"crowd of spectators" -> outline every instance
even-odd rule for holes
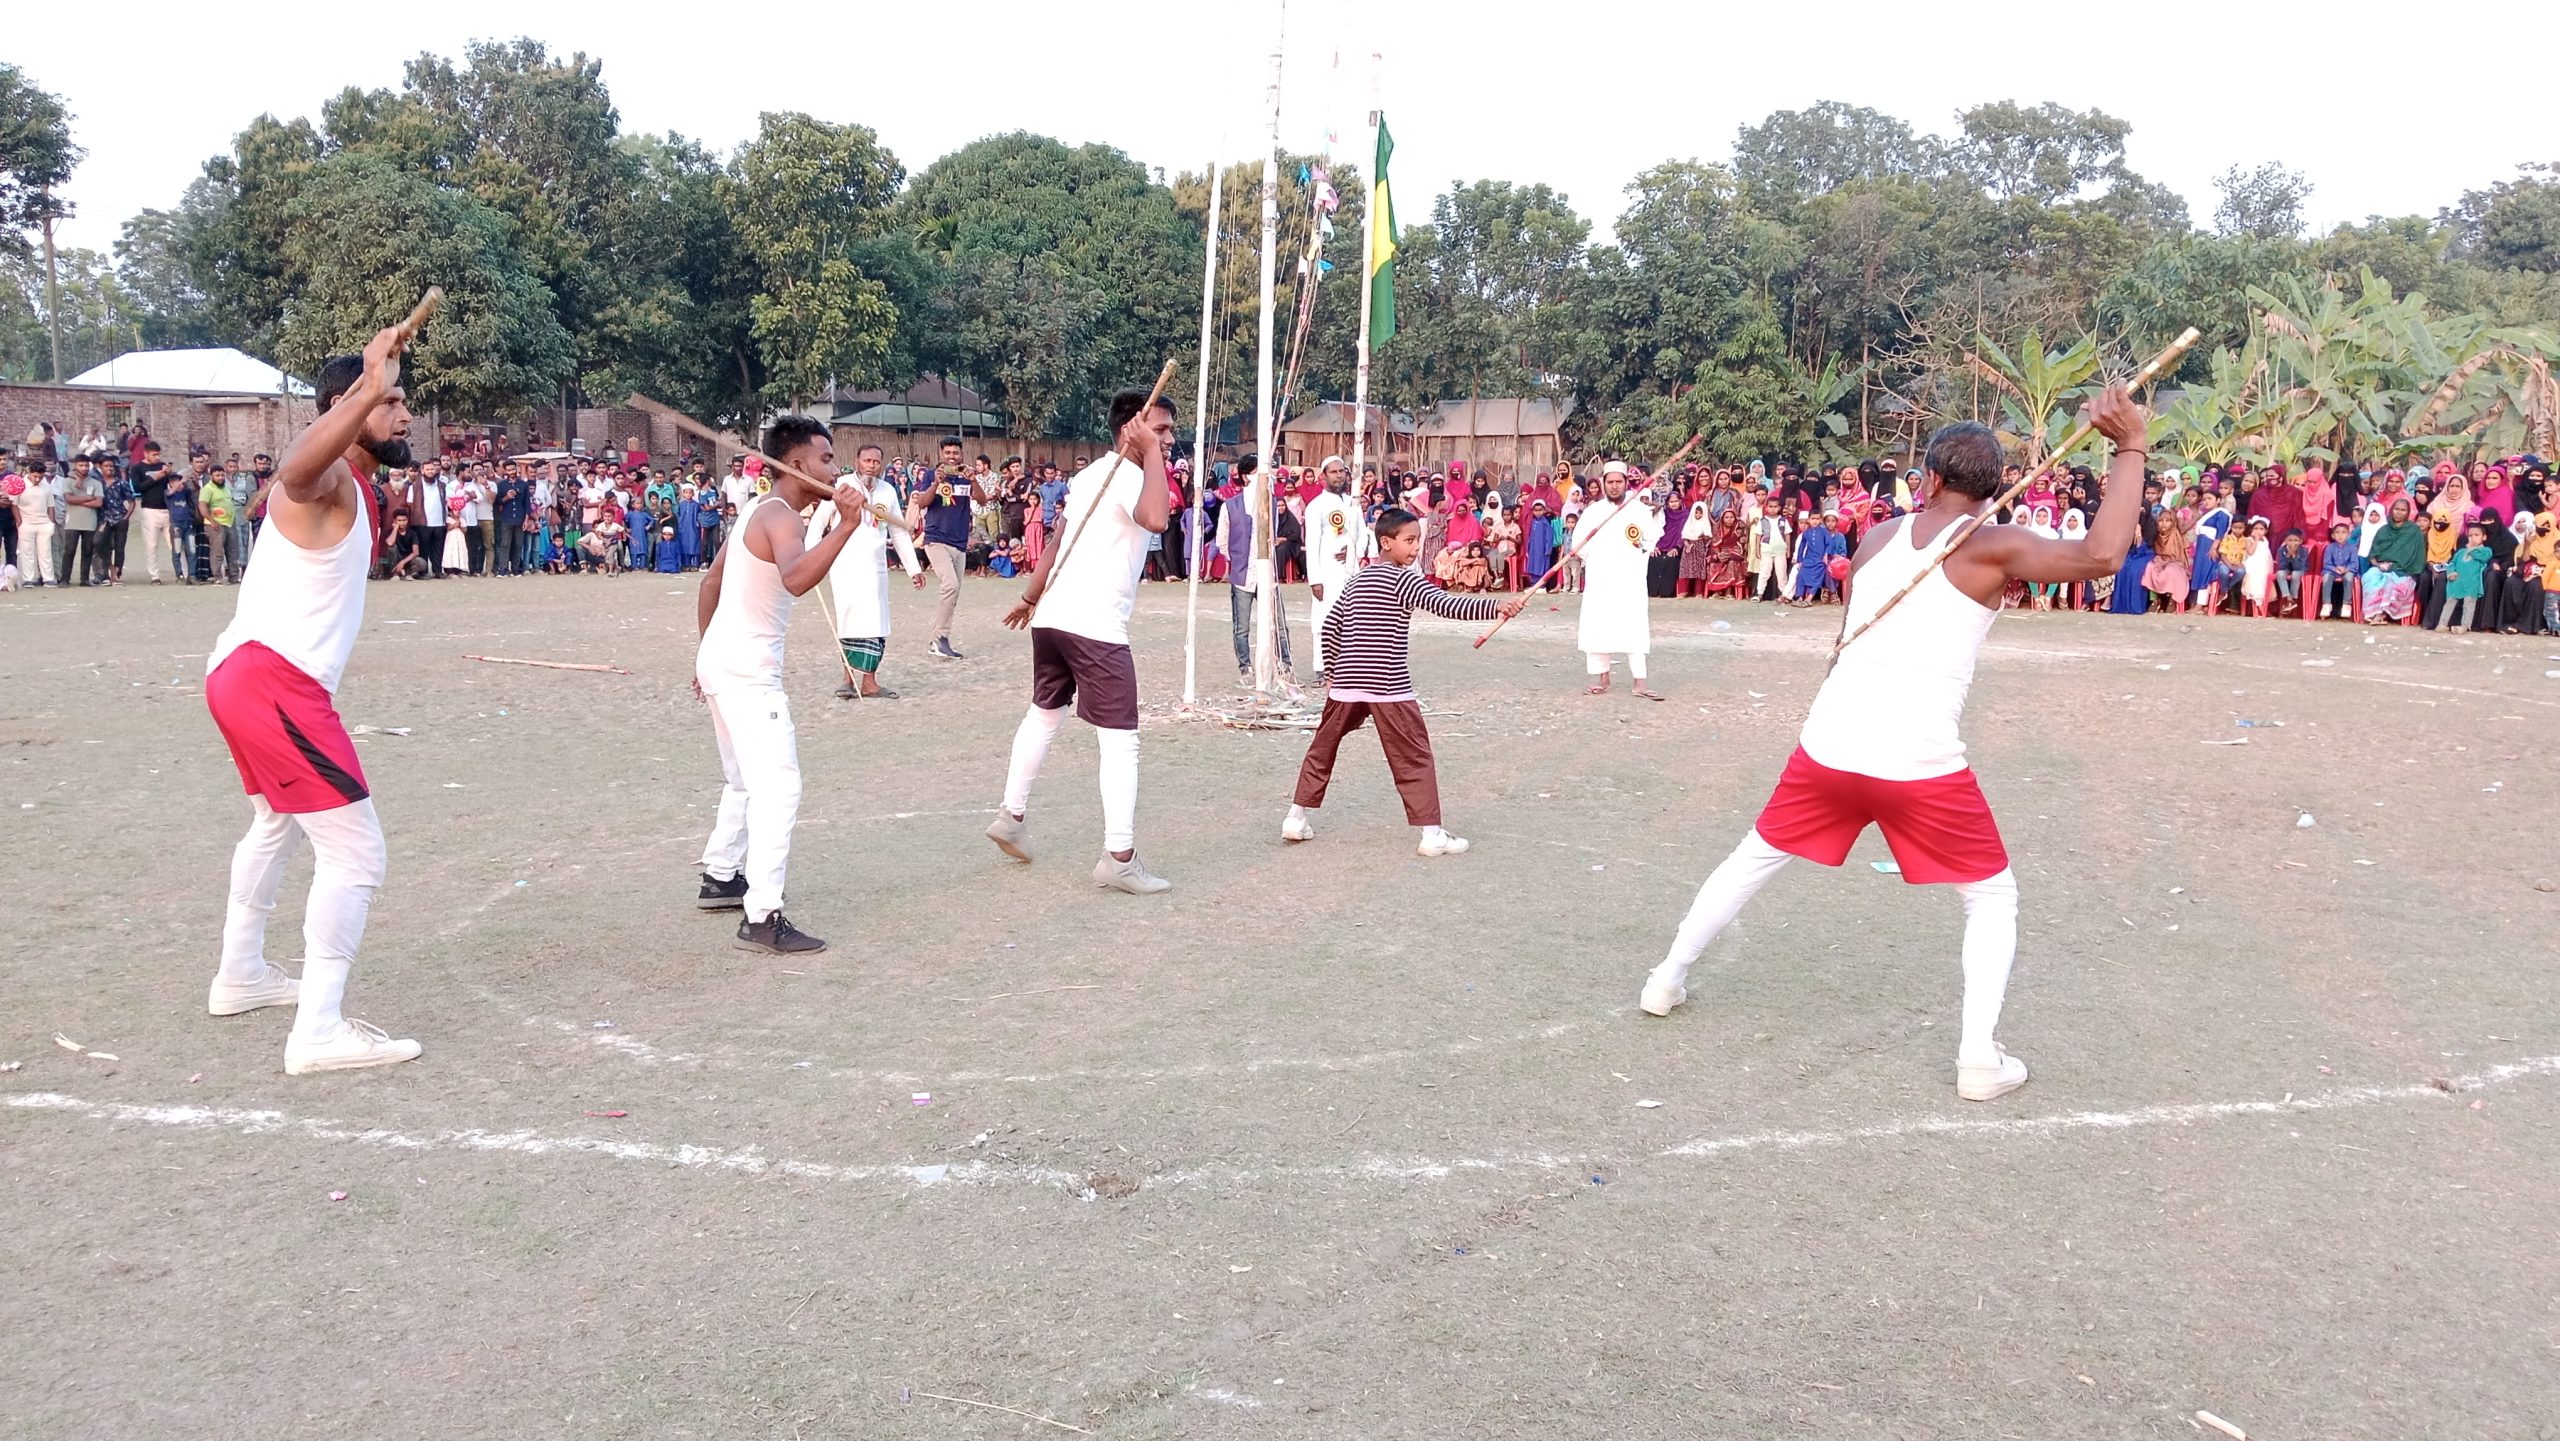
[[[2544,587],[2560,560],[2560,499],[2539,456],[2496,460],[2411,457],[2396,465],[2179,465],[2146,474],[2138,542],[2116,578],[2078,586],[2014,587],[2009,603],[2037,609],[2293,616],[2560,634],[2560,586]],[[379,575],[395,579],[686,571],[706,566],[741,505],[765,485],[756,456],[715,467],[690,450],[663,465],[636,446],[598,456],[455,454],[375,475],[371,506]],[[0,476],[1,583],[116,585],[134,578],[190,584],[236,583],[255,546],[271,458],[194,450],[174,462],[143,427],[73,440],[44,425]],[[1654,480],[1666,520],[1648,584],[1657,598],[1726,597],[1797,606],[1837,603],[1858,541],[1872,526],[1919,504],[1920,473],[1881,457],[1848,463],[1701,463]],[[1593,486],[1570,460],[1522,479],[1509,470],[1366,465],[1354,492],[1367,521],[1393,504],[1423,517],[1419,564],[1446,589],[1471,593],[1580,587],[1566,539]],[[978,453],[947,436],[931,456],[870,452],[846,468],[874,472],[944,566],[1011,577],[1037,565],[1083,455],[1066,465]],[[1174,466],[1175,524],[1150,542],[1146,579],[1187,578],[1197,522],[1202,579],[1221,582],[1243,565],[1224,553],[1222,511],[1243,493],[1244,462]],[[2086,466],[2039,480],[1991,519],[2056,535],[2080,535],[2108,499]],[[1318,467],[1274,468],[1273,572],[1285,582],[1304,580],[1304,508],[1324,487]]]

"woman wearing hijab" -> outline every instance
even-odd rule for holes
[[[2554,507],[2548,494],[2549,471],[2547,466],[2534,456],[2523,457],[2521,473],[2515,489],[2516,505],[2519,512],[2530,512],[2544,517]]]
[[[2150,607],[2150,595],[2147,586],[2149,572],[2158,555],[2162,525],[2161,512],[2136,498],[2127,502],[2141,507],[2136,538],[2123,565],[2111,583],[2105,606],[2111,614],[2134,615],[2147,613]]]
[[[2166,608],[2183,614],[2190,590],[2192,571],[2191,542],[2190,538],[2194,515],[2191,508],[2182,507],[2174,511],[2164,511],[2158,518],[2154,558],[2145,571],[2144,589],[2161,596]]]
[[[2508,527],[2509,545],[2507,569],[2498,599],[2495,626],[2502,633],[2512,635],[2538,632],[2546,598],[2542,566],[2534,559],[2533,546],[2539,536],[2536,516],[2521,511]]]
[[[2411,520],[2411,502],[2405,497],[2393,503],[2387,522],[2374,537],[2368,557],[2371,563],[2363,577],[2364,618],[2369,625],[2405,621],[2415,612],[2418,602],[2417,577],[2425,566],[2426,544],[2422,530]]]
[[[2300,507],[2300,528],[2306,537],[2325,537],[2338,517],[2338,489],[2327,470],[2315,463],[2304,472],[2299,485]]]
[[[2114,580],[2110,577],[2075,585],[2062,587],[2064,609],[2095,611],[2107,602]],[[2058,533],[2060,539],[2077,544],[2087,540],[2087,518],[2083,511],[2075,507],[2064,511]]]
[[[2505,593],[2512,583],[2519,538],[2509,524],[2497,522],[2484,510],[2472,521],[2483,529],[2485,541],[2491,553],[2490,565],[2483,578],[2483,589],[2469,630],[2493,634],[2501,628],[2499,620],[2506,598]]]
[[[1702,597],[1708,593],[1715,533],[1723,523],[1712,512],[1708,499],[1696,499],[1689,506],[1683,527],[1677,575],[1676,594],[1685,597]]]
[[[2517,498],[2507,469],[2503,465],[2487,467],[2475,491],[2475,501],[2484,517],[2494,517],[2499,527],[2511,526],[2517,510]]]
[[[2189,587],[2200,610],[2209,615],[2218,607],[2222,585],[2237,578],[2236,574],[2226,574],[2217,549],[2233,523],[2233,513],[2222,499],[2215,497],[2190,528],[2188,537],[2192,554]]]

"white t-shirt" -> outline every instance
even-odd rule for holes
[[[1147,480],[1140,465],[1119,458],[1113,450],[1071,479],[1055,545],[1072,545],[1035,611],[1032,624],[1112,644],[1126,644],[1136,587],[1145,565],[1150,532],[1135,520],[1134,507]],[[1087,525],[1085,518],[1100,499],[1100,509]]]
[[[481,519],[481,485],[475,480],[465,480],[457,489],[455,493],[463,502],[456,520],[457,524],[464,527],[475,527]]]

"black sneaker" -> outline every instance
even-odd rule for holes
[[[781,912],[777,911],[760,923],[743,919],[733,944],[739,949],[774,955],[791,955],[821,952],[826,949],[826,942],[802,932],[792,925]]]
[[[697,903],[699,909],[710,911],[742,909],[749,885],[742,874],[726,880],[717,879],[706,872],[702,877]]]

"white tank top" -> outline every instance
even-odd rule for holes
[[[744,543],[753,515],[778,499],[770,494],[753,498],[742,508],[725,541],[721,591],[712,619],[702,635],[697,655],[696,678],[706,695],[729,691],[781,689],[785,637],[795,598],[783,584],[776,564],[756,556]]]
[[[1844,650],[1818,693],[1799,737],[1805,753],[1822,766],[1887,780],[1917,780],[1952,774],[1967,767],[1959,725],[1979,651],[1997,614],[1958,589],[1939,566],[1879,623]],[[1916,542],[1913,522],[1905,520],[1895,537],[1856,571],[1845,625],[1854,633],[1935,556],[1957,528],[1949,523],[1925,547]]]
[[[316,680],[334,696],[362,623],[366,584],[372,564],[373,532],[368,516],[369,488],[360,477],[355,484],[356,508],[346,536],[325,550],[310,550],[294,543],[272,519],[261,529],[241,583],[234,619],[218,638],[208,658],[208,675],[240,646],[254,642],[266,646]]]

